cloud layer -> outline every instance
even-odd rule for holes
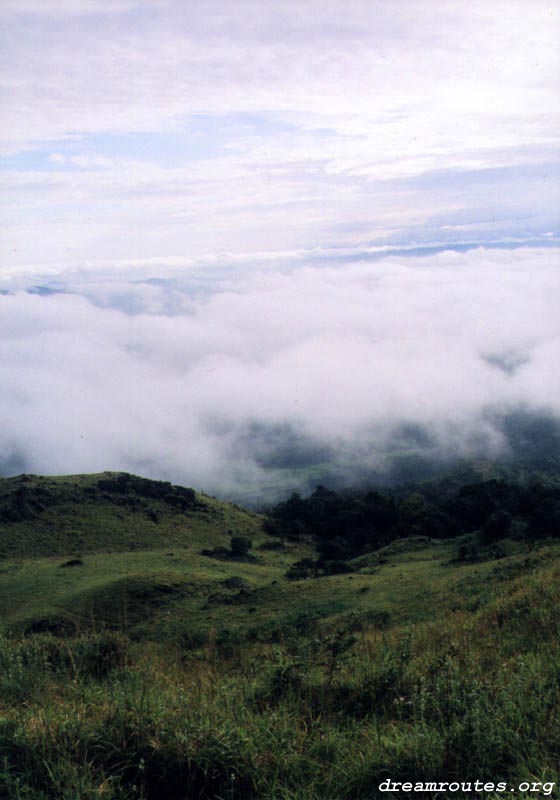
[[[558,232],[559,10],[548,0],[470,0],[375,0],[283,2],[209,0],[198,1],[82,0],[4,0],[3,5],[3,84],[0,150],[4,155],[6,198],[2,211],[2,248],[5,267],[50,267],[126,259],[187,258],[234,252],[278,251],[369,243],[398,244],[422,241],[489,241],[513,236],[527,240]]]
[[[4,471],[64,472],[122,469],[168,478],[226,495],[258,496],[270,488],[296,485],[303,477],[281,467],[315,468],[330,462],[351,474],[351,465],[382,469],[395,444],[428,446],[429,452],[454,456],[504,452],[505,442],[491,415],[522,407],[560,412],[560,328],[555,299],[559,292],[556,249],[478,250],[461,253],[447,251],[423,257],[389,257],[375,263],[364,261],[335,266],[262,267],[260,271],[221,278],[202,294],[194,288],[191,274],[175,270],[173,278],[92,280],[70,275],[35,289],[0,295],[0,414],[5,422],[0,437]]]
[[[320,476],[328,468],[351,479],[362,471],[385,472],[393,456],[421,450],[433,458],[505,451],[500,415],[521,407],[559,413],[557,275],[559,187],[560,12],[550,0],[285,0],[157,0],[2,0],[0,164],[6,191],[0,207],[0,414],[0,466],[3,471],[66,472],[114,468],[167,477],[221,493],[258,495]]]

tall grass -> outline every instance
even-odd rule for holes
[[[311,631],[283,646],[248,643],[240,650],[220,654],[213,643],[185,659],[176,653],[154,653],[114,633],[60,640],[46,635],[0,641],[0,797],[30,800],[133,800],[272,798],[278,800],[357,800],[376,797],[381,780],[523,780],[558,781],[558,755],[560,751],[560,574],[556,567],[514,583],[481,611],[452,613],[442,621],[389,631],[379,629]]]

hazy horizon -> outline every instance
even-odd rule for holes
[[[306,485],[328,467],[350,477],[387,472],[392,456],[419,451],[437,460],[507,455],[510,444],[502,421],[513,413],[560,417],[559,141],[560,11],[546,0],[475,2],[420,0],[281,3],[109,0],[6,0],[2,5],[2,127],[0,157],[4,188],[0,252],[0,474],[124,470],[169,479],[224,496],[255,497]]]

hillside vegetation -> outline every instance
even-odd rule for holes
[[[293,496],[261,516],[187,489],[123,474],[53,477],[23,476],[0,481],[0,611],[4,633],[0,651],[0,797],[36,800],[251,798],[346,800],[382,796],[377,787],[387,776],[400,781],[480,779],[511,784],[530,779],[557,784],[560,746],[560,628],[558,490],[556,482],[522,484],[491,478],[462,486],[454,480],[403,487],[390,492],[333,492],[321,487],[307,498]]]
[[[256,515],[232,504],[222,503],[208,496],[196,493],[192,489],[121,473],[107,473],[102,474],[49,477],[26,475],[0,480],[0,557],[54,556],[59,554],[134,550],[212,542],[221,543],[220,537],[232,530],[251,535],[261,526]]]

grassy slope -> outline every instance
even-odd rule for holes
[[[211,546],[222,545],[229,530],[237,535],[256,536],[261,528],[261,517],[229,503],[224,503],[203,494],[197,494],[197,505],[186,512],[171,506],[162,499],[138,497],[131,493],[124,497],[101,490],[97,485],[100,480],[114,477],[116,473],[54,477],[24,476],[0,480],[0,507],[13,505],[13,498],[22,487],[29,497],[22,519],[14,521],[0,520],[0,556],[35,556],[140,549],[175,546]],[[44,510],[34,510],[34,502],[40,502]]]
[[[422,543],[406,540],[369,557],[357,559],[357,573],[290,582],[283,576],[291,563],[312,553],[310,543],[289,544],[283,549],[262,549],[270,540],[263,531],[260,516],[199,494],[200,507],[185,512],[171,508],[161,500],[149,500],[148,509],[129,500],[117,505],[112,497],[98,491],[84,500],[83,490],[97,486],[100,475],[42,479],[33,477],[25,482],[32,489],[43,486],[63,499],[30,518],[0,525],[0,548],[18,555],[0,560],[0,616],[7,628],[22,630],[34,624],[65,624],[82,631],[109,627],[131,631],[137,638],[183,641],[191,635],[208,635],[209,630],[247,633],[266,640],[310,620],[336,622],[350,616],[361,624],[370,621],[393,625],[428,620],[449,610],[473,609],[485,603],[507,579],[541,566],[557,556],[559,547],[546,543],[531,554],[522,543],[508,543],[506,558],[471,564],[454,564],[457,542]],[[221,561],[200,555],[203,548],[228,545],[231,533],[252,536],[256,562]],[[244,590],[226,588],[224,581],[234,576],[244,579]],[[4,481],[0,492],[15,491],[22,481]],[[79,553],[83,563],[72,567],[61,566]],[[149,518],[148,511],[157,511],[158,523]],[[25,552],[37,554],[35,558],[23,558]]]
[[[387,795],[377,789],[388,776],[398,781],[505,781],[506,792],[485,791],[487,800],[548,796],[558,783],[560,646],[558,566],[539,565],[535,573],[503,581],[496,597],[478,611],[452,612],[439,608],[435,620],[382,632],[373,625],[358,632],[348,646],[337,636],[317,636],[316,628],[281,648],[247,644],[227,655],[212,642],[202,651],[177,659],[173,648],[155,649],[146,642],[132,646],[118,633],[67,639],[39,636],[0,642],[0,796],[23,800],[184,800],[195,798],[242,800],[373,800]],[[547,781],[540,794],[517,791],[521,780]],[[458,797],[457,792],[439,792],[440,797]]]
[[[66,499],[25,520],[2,525],[0,542],[16,555],[0,559],[0,620],[15,632],[47,618],[71,619],[83,632],[108,626],[131,633],[132,643],[117,633],[62,639],[42,635],[0,641],[0,748],[7,756],[0,766],[0,795],[25,800],[120,800],[197,797],[266,800],[368,800],[382,796],[375,787],[389,775],[398,780],[523,780],[558,781],[559,715],[559,542],[500,541],[505,557],[472,563],[456,563],[457,541],[402,540],[355,561],[355,573],[290,582],[283,576],[289,564],[312,553],[309,543],[290,544],[284,549],[261,548],[268,540],[258,516],[200,495],[206,505],[183,513],[158,500],[148,503],[157,510],[158,524],[148,518],[146,509],[98,495],[80,511],[80,491],[96,483],[100,475],[50,479],[50,492],[59,486]],[[226,545],[231,531],[253,536],[255,562],[220,561],[200,555],[201,548]],[[244,579],[244,590],[226,588],[223,581],[234,576]],[[83,522],[81,547],[75,547],[76,520]],[[97,676],[95,667],[112,663],[115,669]],[[61,567],[79,553],[82,565]],[[284,638],[280,646],[269,647],[277,632]],[[120,655],[120,647],[130,647],[130,661]],[[354,643],[344,644],[350,630]]]
[[[140,498],[130,492],[124,496],[99,490],[98,481],[114,477],[113,473],[54,477],[24,476],[0,480],[0,507],[14,507],[14,498],[23,485],[26,497],[23,519],[0,521],[0,610],[2,620],[9,626],[24,626],[35,620],[58,616],[74,620],[79,627],[124,626],[168,620],[172,608],[186,616],[206,605],[209,596],[221,592],[232,597],[236,593],[223,588],[222,582],[233,575],[243,578],[249,588],[260,588],[281,577],[293,561],[310,553],[310,547],[303,545],[278,551],[258,551],[259,546],[268,539],[262,529],[262,517],[230,503],[225,503],[203,494],[196,494],[196,505],[182,511],[157,498]],[[250,536],[258,557],[258,564],[215,560],[200,555],[203,548],[228,547],[232,535]],[[78,556],[84,562],[79,566],[62,568],[63,563]]]

